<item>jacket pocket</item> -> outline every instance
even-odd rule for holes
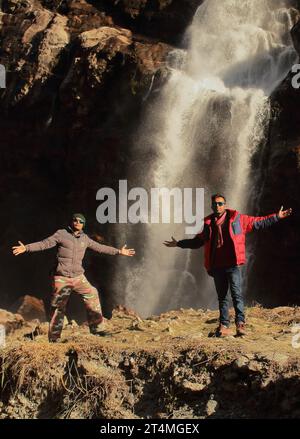
[[[240,221],[240,216],[239,214],[233,223],[232,221],[232,230],[234,235],[238,235],[242,233],[242,229]]]

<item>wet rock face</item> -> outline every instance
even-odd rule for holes
[[[125,18],[130,10],[115,6],[115,2],[61,1],[3,1],[0,16],[1,45],[0,50],[0,62],[7,68],[7,88],[0,91],[0,126],[2,143],[7,146],[0,151],[0,180],[2,189],[11,195],[3,200],[0,218],[7,225],[2,232],[6,248],[2,247],[1,256],[7,276],[0,281],[3,299],[9,306],[19,293],[28,287],[34,295],[49,294],[49,272],[54,263],[54,255],[50,253],[44,256],[41,270],[36,270],[34,258],[23,257],[18,268],[19,277],[14,276],[15,262],[9,255],[9,248],[21,238],[26,242],[40,240],[68,224],[70,212],[83,210],[88,218],[88,233],[97,232],[104,236],[106,244],[120,245],[116,237],[109,235],[109,228],[96,223],[95,212],[98,205],[95,198],[97,190],[104,186],[113,187],[120,178],[126,178],[133,136],[138,125],[145,99],[152,99],[150,88],[159,90],[168,75],[166,60],[168,54],[173,47],[160,39],[160,32],[153,14],[152,31],[156,30],[155,40],[144,33],[137,35],[134,27],[128,27]],[[98,263],[92,263],[87,256],[86,265],[97,283],[100,279],[104,290],[110,290],[110,298],[114,293],[105,284],[110,275],[108,269],[109,263],[103,259],[100,274]],[[186,25],[182,24],[181,33]],[[154,10],[160,10],[157,4]],[[31,273],[30,278],[24,273]]]
[[[43,6],[57,12],[74,16],[74,21],[78,22],[83,15],[87,14],[92,15],[101,16],[103,21],[110,20],[116,25],[131,29],[134,33],[158,39],[172,44],[176,44],[180,43],[181,37],[192,18],[197,8],[202,2],[202,0],[121,0],[117,1],[113,0],[91,0],[87,1],[83,0],[42,0]]]
[[[299,156],[300,146],[300,114],[299,110],[300,100],[300,88],[293,88],[292,80],[295,73],[290,73],[280,86],[276,89],[271,98],[272,113],[267,144],[258,153],[254,159],[253,181],[255,182],[255,191],[254,202],[256,213],[264,215],[280,209],[283,204],[285,208],[292,207],[294,212],[292,217],[281,222],[270,230],[252,237],[255,258],[250,263],[248,294],[249,299],[253,298],[266,306],[278,305],[288,303],[299,304],[298,271],[300,260],[300,245],[299,222],[300,200],[299,196],[300,176]],[[292,35],[295,48],[300,56],[300,21],[292,28]]]
[[[67,21],[65,17],[55,15],[45,10],[38,10],[30,14],[34,16],[30,25],[27,20],[16,20],[16,25],[20,25],[21,29],[25,24],[25,31],[18,36],[14,42],[7,35],[3,42],[3,49],[6,55],[4,64],[10,68],[13,73],[12,78],[6,91],[4,100],[6,106],[15,105],[21,100],[29,95],[32,103],[36,100],[38,94],[42,93],[41,89],[43,85],[54,72],[59,62],[62,51],[66,47],[69,42],[69,34],[66,28]],[[5,31],[6,26],[9,22],[9,18],[6,22],[7,17],[3,17],[3,31]],[[13,59],[11,59],[11,52]]]

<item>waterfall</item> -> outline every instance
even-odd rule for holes
[[[229,207],[244,211],[252,185],[248,178],[251,156],[263,141],[270,116],[269,95],[285,77],[297,59],[290,36],[290,30],[295,20],[296,12],[287,1],[249,0],[206,0],[198,9],[186,34],[187,50],[176,49],[169,54],[168,61],[170,76],[157,98],[149,104],[144,120],[139,129],[134,149],[136,161],[131,170],[133,175],[128,180],[145,188],[156,187],[204,187],[206,214],[210,214],[210,195],[216,192],[225,193]],[[173,224],[157,224],[127,225],[119,231],[130,245],[135,244],[137,253],[137,263],[129,269],[120,261],[122,282],[118,287],[125,296],[127,305],[144,316],[184,306],[211,307],[215,304],[216,296],[212,282],[203,268],[203,250],[186,250],[165,248],[162,243],[173,235],[177,239],[184,239],[184,225]]]

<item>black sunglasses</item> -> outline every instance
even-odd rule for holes
[[[76,223],[84,224],[84,221],[80,219],[76,218],[73,218],[73,222],[78,222]]]
[[[215,206],[221,206],[225,205],[225,202],[213,202],[212,205]]]

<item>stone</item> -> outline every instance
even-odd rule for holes
[[[21,315],[24,319],[28,321],[32,320],[37,319],[41,322],[45,322],[47,319],[43,300],[37,298],[29,295],[26,295],[21,297],[12,305],[11,310]]]
[[[239,369],[243,368],[248,365],[249,361],[248,357],[244,356],[242,356],[238,357],[233,363],[235,367]]]
[[[142,320],[138,314],[133,310],[122,305],[119,305],[113,309],[112,313],[112,317],[115,318],[131,318],[135,319],[140,322],[142,321]]]
[[[108,361],[108,365],[111,367],[115,368],[119,366],[119,363],[111,358],[109,358]]]
[[[82,48],[86,49],[98,46],[99,49],[103,50],[108,50],[121,51],[127,48],[131,43],[132,34],[130,30],[126,29],[118,29],[111,27],[104,26],[98,29],[94,29],[81,33],[78,38],[81,44]]]
[[[193,393],[201,392],[206,386],[205,384],[201,383],[197,383],[191,382],[185,379],[182,383],[182,387],[185,391],[189,391]]]
[[[130,357],[129,362],[130,366],[133,367],[136,365],[135,359],[132,357]]]
[[[152,338],[153,339],[151,340],[156,342],[161,340],[161,337],[160,336],[156,336]]]
[[[129,367],[130,366],[130,362],[128,358],[125,358],[123,362],[123,364],[125,367]]]
[[[130,327],[129,328],[130,330],[143,331],[146,329],[142,326],[141,322],[137,321],[133,321]]]
[[[219,405],[217,401],[213,399],[211,399],[207,402],[206,407],[206,412],[207,416],[210,416],[214,414],[217,410]]]
[[[162,331],[165,332],[171,335],[174,335],[174,329],[170,326],[167,327]]]
[[[255,372],[260,371],[263,369],[263,365],[259,362],[251,360],[248,365],[247,368],[251,371]]]
[[[14,314],[8,311],[1,309],[0,310],[0,325],[3,325],[5,328],[6,334],[8,334],[12,332],[17,329],[21,328],[24,324],[24,320],[22,316],[19,314]]]
[[[271,362],[275,362],[279,364],[281,366],[285,365],[289,360],[289,356],[281,353],[279,352],[271,352],[273,353],[264,354],[263,358]]]

